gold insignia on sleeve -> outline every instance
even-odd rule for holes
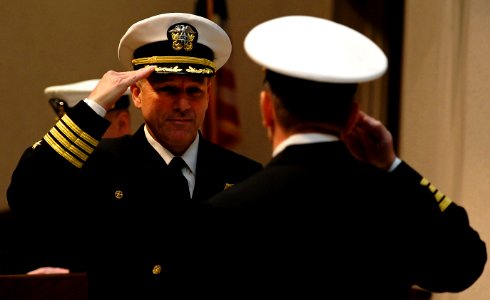
[[[72,120],[65,114],[51,129],[44,137],[43,140],[62,157],[72,164],[77,168],[81,168],[91,153],[92,154],[99,141],[84,131]]]
[[[447,197],[446,197],[439,203],[439,207],[442,213],[443,211],[444,213],[444,211],[452,202],[451,198]]]
[[[37,142],[33,144],[32,148],[33,150],[37,148],[37,147],[41,145],[42,140],[41,140],[37,141]]]
[[[430,183],[426,178],[422,178],[420,182],[420,185],[424,186],[428,186]]]
[[[235,184],[229,183],[225,183],[224,190],[226,190],[233,186]]]
[[[57,143],[49,134],[44,135],[44,139],[51,147],[54,150],[60,155],[72,164],[78,168],[81,168],[84,164],[71,155],[60,146]]]
[[[431,183],[425,178],[421,178],[420,185],[427,187],[429,191],[433,194],[434,198],[438,204],[441,212],[444,212],[448,206],[452,203],[452,199],[448,197],[445,195],[440,191]]]
[[[434,194],[434,196],[437,202],[440,202],[445,196],[442,192],[438,191]]]

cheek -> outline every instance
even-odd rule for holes
[[[163,101],[159,98],[157,93],[152,90],[147,89],[141,92],[139,99],[140,99],[139,104],[139,108],[142,110],[147,110],[145,111],[151,110],[163,105]]]
[[[165,111],[164,103],[161,103],[157,101],[148,101],[148,99],[142,104],[141,108],[140,108],[143,114],[144,115],[148,116],[153,115],[158,115],[163,113],[163,111]]]
[[[209,102],[210,101],[204,101],[202,102],[201,102],[195,106],[194,105],[194,109],[198,115],[202,115],[203,119],[205,115],[208,108]]]

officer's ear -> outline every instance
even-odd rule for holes
[[[140,82],[137,83],[130,86],[130,89],[132,96],[133,103],[136,108],[141,108],[142,104],[140,96],[141,94],[141,87],[140,87],[142,83]]]
[[[260,94],[260,106],[262,117],[262,124],[264,128],[269,128],[273,126],[274,122],[274,116],[273,103],[272,96],[269,91],[263,90]]]

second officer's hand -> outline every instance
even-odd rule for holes
[[[384,125],[378,120],[361,111],[360,111],[353,127],[350,131],[342,136],[342,139],[353,156],[360,160],[373,165],[384,170],[388,170],[395,160],[396,156],[394,149],[392,135]]]

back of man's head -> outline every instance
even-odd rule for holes
[[[294,117],[301,121],[343,123],[347,118],[351,110],[351,105],[354,100],[354,96],[358,86],[358,83],[329,83],[306,80],[283,75],[269,70],[266,70],[265,82],[269,85],[270,89],[279,100],[286,111]]]
[[[324,122],[342,125],[351,113],[355,94],[358,84],[376,79],[383,75],[387,68],[387,58],[381,49],[372,41],[360,33],[348,27],[332,21],[312,16],[286,16],[267,21],[258,25],[247,34],[244,42],[245,50],[251,59],[265,69],[265,82],[280,104],[293,119],[302,122]]]

